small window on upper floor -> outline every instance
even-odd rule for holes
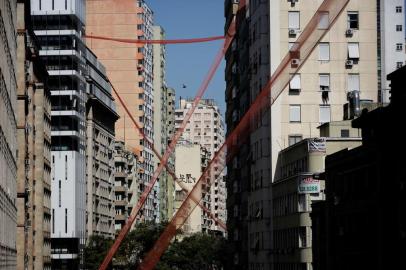
[[[350,137],[349,129],[342,129],[341,132],[341,136],[342,138],[346,138]]]
[[[349,11],[347,14],[347,28],[350,29],[358,29],[359,27],[359,13],[354,11]]]
[[[291,29],[300,29],[300,12],[296,11],[289,11],[288,14],[288,28]]]
[[[402,30],[402,25],[396,25],[396,30],[397,32],[401,32]]]
[[[402,6],[396,6],[396,13],[402,13]]]
[[[319,46],[319,60],[322,61],[329,61],[330,59],[330,47],[329,43],[320,43]]]
[[[396,46],[396,51],[402,51],[403,49],[403,44],[401,43],[397,43]]]

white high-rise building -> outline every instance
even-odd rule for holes
[[[387,75],[406,64],[405,32],[405,4],[404,0],[377,0],[378,26],[378,60],[380,61],[378,69],[379,72],[378,77],[378,91],[381,91],[379,98],[382,103],[389,103],[390,93],[390,83],[386,78]]]
[[[49,72],[48,87],[51,91],[52,147],[51,208],[51,229],[52,268],[59,268],[78,269],[82,263],[81,253],[85,244],[86,234],[86,138],[86,95],[85,64],[86,48],[83,41],[85,18],[85,0],[55,0],[51,1],[31,0],[31,11],[33,28],[41,44],[40,56]]]
[[[210,152],[210,157],[212,159],[224,142],[225,138],[224,129],[225,129],[223,117],[221,114],[219,109],[214,100],[206,99],[202,99],[193,114],[182,135],[183,138],[196,144],[199,144]],[[211,178],[212,180],[210,202],[211,200],[211,211],[217,219],[225,223],[226,219],[226,200],[225,171],[220,169],[220,166],[214,166],[211,172]],[[192,105],[193,100],[180,99],[179,107],[175,113],[175,129],[178,130],[186,114]],[[210,230],[224,232],[223,229],[214,222],[211,222]],[[223,162],[225,157],[226,156],[222,156]],[[177,162],[178,166],[182,163]]]

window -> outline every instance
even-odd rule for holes
[[[326,123],[331,121],[331,109],[329,105],[320,105],[319,116],[320,123]]]
[[[360,91],[360,79],[359,74],[349,74],[348,77],[348,91]]]
[[[402,13],[402,6],[396,6],[396,13]]]
[[[303,136],[302,138],[302,135],[289,135],[289,146],[293,145],[302,140]]]
[[[137,24],[137,30],[142,30],[142,24]]]
[[[42,10],[42,0],[39,0],[39,10]]]
[[[65,210],[65,233],[67,233],[67,232],[68,227],[67,229],[68,222],[68,212],[66,207]]]
[[[341,137],[344,138],[348,138],[349,136],[349,130],[347,129],[342,129],[341,132]]]
[[[289,29],[300,29],[300,12],[294,11],[289,11],[288,14],[288,19]]]
[[[290,105],[290,122],[296,123],[301,122],[301,105]]]
[[[67,6],[68,6],[67,0],[65,0],[65,10],[67,10]]]
[[[396,25],[396,30],[397,32],[401,32],[402,30],[402,25]]]
[[[300,91],[301,87],[301,75],[299,74],[296,74],[292,75],[292,77],[290,81],[289,88],[290,91]]]
[[[52,0],[52,10],[54,10],[55,6],[54,0]]]
[[[55,211],[56,210],[52,209],[52,218],[51,216],[52,220],[52,233],[55,233]]]
[[[397,69],[401,68],[403,66],[403,62],[397,62],[396,65]]]
[[[330,59],[330,48],[329,43],[320,43],[319,46],[319,60],[322,61],[329,61]]]
[[[58,197],[59,207],[61,207],[61,180],[59,180],[59,190]]]
[[[359,60],[360,55],[359,50],[359,43],[348,43],[348,59],[351,60]]]
[[[358,29],[359,27],[359,16],[358,12],[349,11],[347,14],[347,25],[348,29]]]
[[[401,43],[397,43],[396,46],[396,50],[398,51],[402,51],[403,49],[403,44]]]
[[[330,91],[330,74],[319,74],[320,91]]]
[[[328,29],[329,25],[329,13],[327,12],[320,12],[319,15],[319,21],[318,28],[321,29]]]

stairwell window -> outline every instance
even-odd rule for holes
[[[290,109],[289,115],[289,119],[290,123],[300,123],[301,121],[301,105],[290,105],[289,111]]]
[[[320,43],[319,46],[319,61],[327,62],[330,61],[330,44],[328,43]]]

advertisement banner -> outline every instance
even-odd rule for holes
[[[313,179],[313,177],[311,176],[301,176],[299,177],[298,192],[300,194],[320,193],[320,184],[319,180]]]

